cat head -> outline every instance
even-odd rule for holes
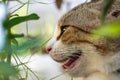
[[[100,15],[102,7],[102,0],[95,3],[88,3],[78,6],[67,13],[59,20],[58,25],[54,34],[51,40],[49,41],[47,46],[46,49],[50,55],[53,59],[61,64],[64,71],[69,72],[67,73],[75,77],[86,76],[90,74],[91,73],[99,71],[104,72],[106,72],[107,69],[105,67],[108,60],[108,56],[115,55],[120,49],[117,47],[120,46],[119,40],[120,42],[120,38],[111,39],[107,38],[104,37],[98,40],[94,39],[91,35],[93,34],[92,31],[99,28],[101,23],[100,22]],[[105,20],[105,22],[109,22],[115,20],[120,19],[120,13],[116,4],[120,3],[120,1],[116,2],[115,2],[107,14]]]

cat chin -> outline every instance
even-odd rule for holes
[[[77,69],[74,71],[69,71],[68,74],[73,77],[76,78],[81,77],[85,77],[88,73],[88,72],[84,70],[80,71]],[[87,73],[86,74],[86,72],[87,72]]]
[[[74,67],[73,67],[70,69],[66,71],[70,76],[78,78],[76,77],[82,77],[87,75],[88,73],[89,75],[88,66],[87,68],[87,64],[88,63],[84,64],[84,60],[80,60],[80,58],[74,63]],[[84,67],[83,68],[83,66],[84,66]],[[65,71],[65,70],[64,69],[64,71]]]

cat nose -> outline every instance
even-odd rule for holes
[[[53,49],[50,47],[46,47],[46,52],[49,53],[51,53],[49,52]]]
[[[49,52],[51,51],[56,40],[55,38],[51,38],[51,41],[50,39],[46,46],[45,50],[47,53],[51,53]]]

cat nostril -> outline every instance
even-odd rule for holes
[[[53,49],[49,47],[50,48],[46,48],[46,52],[48,52],[48,53]]]

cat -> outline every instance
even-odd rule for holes
[[[48,52],[53,59],[54,60],[61,64],[62,69],[72,77],[83,78],[83,80],[119,80],[120,78],[120,36],[114,39],[106,37],[103,37],[99,39],[95,39],[90,35],[93,34],[92,31],[98,29],[101,25],[100,19],[102,7],[103,5],[103,0],[97,0],[94,2],[85,3],[74,8],[61,17],[62,18],[58,21],[58,25],[51,40],[48,43],[46,47],[47,52]],[[120,19],[120,0],[114,0],[112,5],[110,9],[109,9],[105,18],[105,22],[112,22],[112,21]]]

